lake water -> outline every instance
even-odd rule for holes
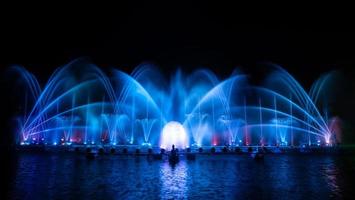
[[[198,155],[194,161],[182,160],[174,166],[170,165],[167,161],[149,161],[144,157],[104,155],[94,160],[87,160],[84,155],[64,154],[22,153],[15,157],[8,175],[8,197],[15,199],[145,199],[275,199],[332,199],[355,198],[355,157],[347,156],[275,155],[266,155],[264,161],[256,161],[245,155]]]

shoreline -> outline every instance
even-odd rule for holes
[[[280,147],[270,146],[266,147],[250,146],[235,147],[215,146],[205,146],[198,148],[189,148],[178,151],[180,155],[192,154],[199,155],[238,155],[249,154],[258,149],[262,149],[265,154],[276,154],[299,155],[355,155],[355,146],[349,146],[323,147],[316,146],[306,147]],[[90,152],[103,155],[124,155],[143,156],[161,154],[167,154],[168,150],[163,150],[158,147],[150,147],[135,145],[106,146],[96,145],[74,145],[66,146],[68,145],[56,146],[34,145],[17,145],[14,151],[15,153],[30,152],[66,153],[74,153],[78,154]]]

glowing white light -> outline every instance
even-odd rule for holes
[[[53,145],[57,145],[57,142],[54,142]]]
[[[185,129],[181,123],[175,121],[171,121],[165,125],[162,131],[161,138],[161,143],[160,147],[166,149],[171,149],[172,145],[175,145],[175,147],[181,149],[185,149],[188,144],[188,141],[189,139]]]

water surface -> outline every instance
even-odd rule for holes
[[[264,161],[256,162],[246,155],[198,155],[195,161],[188,161],[184,159],[174,166],[165,161],[149,161],[143,156],[138,157],[130,156],[103,156],[93,160],[87,160],[83,155],[63,154],[31,154],[19,154],[12,165],[8,190],[10,198],[17,199],[207,199],[243,199],[247,198],[262,199],[329,199],[350,198],[354,197],[355,173],[355,157],[349,157],[298,155],[267,155]]]

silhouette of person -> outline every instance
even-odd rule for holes
[[[174,157],[176,154],[175,145],[173,143],[171,153]]]

